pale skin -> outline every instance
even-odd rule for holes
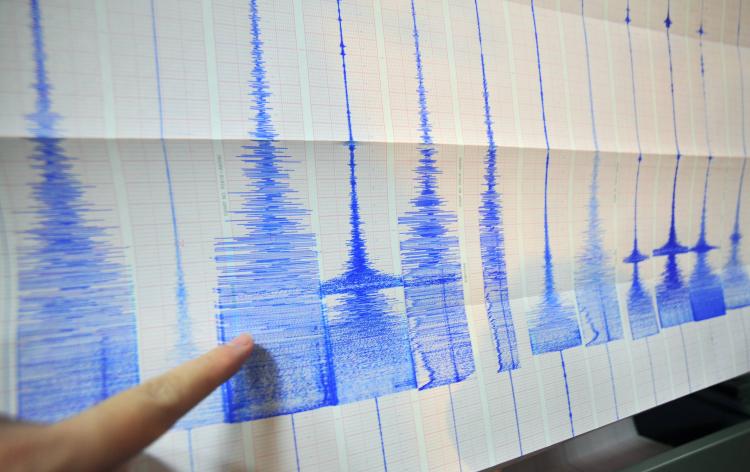
[[[253,349],[253,339],[244,333],[230,342],[220,346],[163,374],[110,398],[75,416],[55,424],[45,425],[10,421],[0,422],[0,463],[4,471],[92,471],[113,470],[123,465],[163,434],[178,420],[210,393],[236,373]]]

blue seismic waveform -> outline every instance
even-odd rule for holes
[[[399,220],[402,236],[400,247],[403,271],[404,293],[412,351],[415,361],[418,388],[425,389],[457,382],[466,378],[475,370],[465,308],[458,240],[454,230],[449,229],[457,220],[455,214],[444,209],[445,202],[438,192],[437,178],[441,173],[436,157],[437,152],[432,139],[416,13],[413,1],[411,7],[419,112],[420,157],[414,182],[417,195],[410,200],[411,208]]]
[[[708,252],[717,248],[707,242],[707,236],[706,218],[709,186],[710,171],[713,160],[710,137],[710,133],[708,116],[704,53],[703,48],[703,39],[705,32],[702,22],[698,31],[700,50],[700,68],[704,109],[704,122],[708,155],[704,183],[699,235],[698,240],[691,250],[696,255],[696,263],[689,281],[690,298],[694,321],[698,321],[726,314],[723,291],[720,278],[714,271],[708,260]]]
[[[631,29],[631,10],[629,0],[626,7],[626,15],[625,20],[627,33],[629,57],[635,136],[638,149],[635,185],[633,201],[633,247],[631,253],[622,261],[633,265],[630,288],[629,286],[627,303],[630,328],[633,339],[639,339],[659,333],[659,326],[651,295],[640,279],[639,263],[649,258],[640,251],[638,239],[638,209],[641,169],[643,158],[640,138],[633,53]]]
[[[178,337],[176,344],[167,349],[168,364],[172,366],[196,357],[199,353],[193,338],[191,319],[189,309],[188,293],[183,265],[182,244],[177,216],[171,163],[165,137],[165,125],[158,36],[157,17],[155,9],[155,0],[151,0],[150,5],[152,42],[154,57],[155,77],[159,118],[159,138],[166,179],[170,216],[170,224],[172,231],[172,243],[175,261],[175,290],[174,294],[177,305],[176,324]],[[213,392],[208,397],[177,422],[176,428],[187,428],[220,422],[221,417],[219,393]]]
[[[742,236],[740,224],[741,208],[745,171],[748,159],[746,140],[744,95],[744,79],[740,40],[742,2],[740,2],[738,16],[736,50],[740,76],[739,85],[740,83],[741,130],[743,154],[743,159],[737,193],[733,229],[730,238],[730,247],[729,256],[723,268],[721,276],[725,299],[726,307],[732,309],[750,306],[750,278],[742,258],[741,240]]]
[[[567,372],[563,350],[582,345],[582,339],[575,308],[563,302],[555,286],[554,269],[550,240],[548,199],[549,187],[550,145],[545,107],[543,79],[535,5],[533,0],[530,5],[534,34],[542,120],[546,149],[544,181],[544,290],[538,305],[527,314],[529,334],[532,354],[536,355],[553,352],[559,352],[568,410],[569,423],[571,435],[575,435],[573,416]]]
[[[577,256],[574,277],[576,298],[581,318],[584,322],[581,327],[587,345],[596,345],[623,338],[623,331],[615,282],[615,273],[614,268],[607,254],[602,241],[603,230],[599,213],[599,189],[600,151],[597,134],[588,37],[584,9],[584,1],[581,0],[581,18],[585,49],[589,104],[594,151],[594,159],[589,190],[588,215],[588,226],[583,236],[584,242],[583,251]]]
[[[197,350],[193,343],[188,303],[188,296],[183,268],[182,257],[181,241],[177,219],[172,177],[169,155],[166,145],[164,130],[164,118],[161,82],[161,70],[159,58],[159,49],[155,8],[154,0],[150,0],[150,5],[153,46],[160,128],[160,141],[167,185],[169,199],[170,219],[175,259],[175,298],[177,302],[177,317],[178,341],[174,354],[178,360],[186,360],[196,356]]]
[[[543,81],[534,1],[531,5],[539,83],[542,119],[546,146],[546,155],[544,181],[544,289],[539,305],[528,313],[528,322],[532,353],[536,355],[549,352],[561,351],[572,347],[581,345],[582,341],[575,309],[571,306],[563,302],[555,286],[554,269],[550,240],[548,203],[549,183],[550,149],[545,108]]]
[[[676,152],[675,165],[672,188],[670,225],[666,243],[653,251],[653,256],[666,256],[665,268],[662,274],[662,278],[656,289],[656,296],[658,311],[662,327],[671,327],[692,321],[692,311],[689,288],[683,281],[683,277],[677,259],[677,255],[688,252],[689,248],[680,243],[677,235],[675,217],[675,212],[677,197],[677,187],[681,158],[677,129],[674,90],[674,84],[670,30],[672,23],[669,4],[665,22],[668,53],[668,64],[670,83],[670,92],[672,104],[673,129]]]
[[[223,404],[226,422],[237,422],[307,410],[335,403],[334,377],[329,365],[329,340],[319,293],[319,275],[315,235],[306,230],[304,221],[309,212],[298,200],[286,168],[296,162],[276,141],[277,134],[271,120],[270,93],[267,81],[257,0],[249,0],[252,62],[250,86],[251,108],[255,114],[255,128],[250,134],[253,143],[243,146],[246,152],[239,156],[245,181],[245,189],[234,193],[242,202],[231,213],[236,235],[218,240],[215,246],[218,274],[218,325],[220,342],[226,342],[244,332],[252,333],[257,344],[256,350],[240,371],[223,386]]]
[[[485,304],[498,358],[499,372],[515,369],[520,366],[515,329],[511,312],[505,256],[505,239],[502,215],[502,196],[498,189],[497,148],[495,141],[486,72],[480,19],[477,1],[475,0],[475,8],[482,75],[482,86],[485,124],[488,147],[485,162],[484,188],[479,209],[480,221],[480,246],[482,262]]]
[[[350,229],[347,259],[343,274],[321,283],[320,291],[324,299],[330,339],[330,361],[336,381],[336,398],[338,402],[347,403],[380,396],[416,387],[417,383],[410,344],[409,326],[405,314],[398,307],[398,296],[404,285],[403,279],[399,276],[384,273],[374,268],[367,250],[357,190],[356,155],[357,145],[353,136],[343,24],[341,12],[341,1],[337,0],[337,15],[348,134],[347,148],[349,159],[349,219]]]
[[[30,13],[35,79],[33,86],[36,96],[35,111],[27,116],[33,149],[29,159],[39,178],[32,185],[34,224],[24,235],[24,242],[19,248],[19,297],[17,344],[18,417],[27,420],[54,421],[67,417],[93,405],[139,382],[138,355],[132,281],[123,262],[123,250],[106,242],[112,233],[95,215],[102,210],[87,202],[90,187],[79,182],[75,169],[75,159],[65,154],[64,140],[58,137],[57,124],[62,117],[52,110],[52,86],[48,79],[41,11],[38,0],[30,0]]]

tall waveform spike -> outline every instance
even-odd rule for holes
[[[407,317],[409,321],[411,345],[417,367],[417,388],[425,389],[457,382],[466,378],[475,370],[465,309],[461,268],[457,236],[450,226],[455,224],[457,219],[454,213],[444,209],[445,202],[438,192],[437,178],[441,173],[436,157],[438,152],[434,145],[431,132],[418,27],[415,6],[411,0],[412,32],[414,43],[420,126],[419,164],[416,168],[414,182],[418,193],[410,202],[412,208],[398,220],[405,229],[401,243],[401,253]]]
[[[243,199],[238,209],[231,211],[232,221],[240,234],[217,241],[215,246],[218,277],[219,340],[224,343],[244,332],[252,333],[257,345],[254,353],[241,369],[222,389],[225,421],[238,422],[318,408],[335,402],[335,380],[330,368],[329,339],[319,294],[319,275],[315,236],[306,229],[304,221],[309,212],[300,202],[296,191],[291,187],[288,167],[298,162],[278,145],[271,115],[271,95],[267,81],[257,0],[249,0],[252,68],[251,67],[250,95],[255,116],[255,128],[250,134],[253,142],[242,147],[246,152],[239,156],[245,181],[245,189],[234,194]]]
[[[555,286],[554,267],[550,240],[548,203],[549,185],[550,147],[545,107],[543,81],[535,7],[534,0],[531,0],[531,9],[539,83],[541,111],[546,150],[544,182],[544,290],[539,304],[527,314],[532,353],[536,355],[552,352],[559,352],[563,374],[568,409],[571,434],[575,435],[567,374],[563,350],[582,345],[582,340],[575,308],[563,302]]]
[[[576,299],[581,317],[585,322],[582,326],[587,345],[595,345],[609,342],[613,340],[622,339],[623,333],[616,288],[614,267],[608,257],[602,241],[603,230],[599,213],[599,189],[600,151],[597,134],[588,37],[583,0],[581,0],[581,15],[587,71],[589,103],[594,151],[594,159],[589,190],[588,215],[588,226],[584,236],[585,244],[582,252],[578,256],[574,275]]]
[[[32,184],[34,226],[25,233],[25,240],[19,248],[19,298],[17,347],[18,416],[26,420],[52,422],[75,414],[139,382],[138,356],[132,282],[123,261],[123,250],[106,242],[112,233],[94,214],[102,210],[87,202],[89,187],[80,182],[75,171],[75,159],[66,155],[63,139],[58,136],[57,124],[62,117],[52,110],[52,86],[48,78],[41,9],[38,0],[30,0],[30,17],[35,73],[36,110],[27,116],[33,149],[30,159],[39,179]]]
[[[674,90],[674,84],[670,30],[672,23],[670,15],[670,5],[668,4],[667,16],[664,22],[665,26],[668,54],[668,64],[670,83],[670,92],[672,107],[673,126],[676,155],[672,188],[670,225],[666,243],[653,251],[653,256],[666,256],[665,268],[661,276],[661,280],[656,289],[657,306],[662,327],[672,327],[692,320],[692,310],[689,288],[683,281],[683,277],[677,259],[677,255],[688,252],[689,248],[680,244],[676,230],[675,213],[677,197],[677,187],[681,158],[677,127]]]
[[[529,313],[529,332],[531,340],[532,353],[537,354],[559,351],[580,345],[582,341],[575,311],[572,306],[564,304],[555,286],[554,267],[550,240],[548,204],[549,182],[550,149],[544,100],[543,80],[534,2],[532,1],[531,6],[536,52],[541,103],[541,108],[546,148],[544,183],[544,288],[540,305]]]
[[[723,291],[720,278],[714,272],[708,260],[708,252],[717,248],[707,242],[707,234],[706,219],[710,174],[713,158],[711,146],[708,113],[708,107],[703,46],[703,39],[705,32],[702,21],[698,31],[700,50],[700,68],[704,109],[704,122],[706,138],[707,155],[707,165],[704,180],[703,196],[700,223],[700,231],[698,240],[691,250],[696,254],[696,263],[689,282],[690,297],[694,320],[698,321],[726,314]],[[703,7],[701,4],[701,16]]]
[[[480,244],[485,305],[487,315],[497,354],[498,372],[507,372],[511,393],[519,452],[523,455],[523,444],[513,374],[513,370],[520,367],[516,335],[510,304],[505,254],[505,239],[502,214],[502,196],[499,190],[497,160],[498,152],[495,140],[486,68],[480,16],[478,1],[474,0],[475,11],[482,78],[482,94],[484,109],[484,119],[487,142],[487,150],[485,161],[484,187],[479,208]]]
[[[750,279],[742,257],[741,241],[742,237],[740,222],[742,197],[745,172],[748,159],[745,128],[744,83],[743,67],[740,40],[740,35],[742,7],[742,2],[740,2],[738,16],[736,50],[740,76],[739,85],[740,83],[741,130],[743,154],[743,160],[737,192],[734,219],[733,230],[730,236],[730,249],[729,256],[723,268],[721,276],[725,299],[726,308],[735,309],[750,306]]]
[[[327,320],[330,336],[330,360],[336,381],[336,397],[339,402],[346,403],[380,396],[416,387],[417,383],[410,344],[409,327],[405,314],[397,306],[398,291],[403,288],[404,282],[401,277],[384,273],[374,268],[368,252],[361,218],[357,184],[356,159],[357,145],[353,136],[343,24],[341,9],[341,0],[337,0],[337,16],[348,135],[346,146],[349,158],[349,218],[350,232],[347,244],[348,254],[343,274],[322,283],[320,290],[327,308]]]
[[[626,15],[625,19],[628,43],[629,58],[635,134],[638,149],[633,208],[633,247],[631,253],[622,261],[633,265],[631,280],[631,284],[628,291],[628,318],[633,339],[644,338],[658,333],[660,328],[657,320],[651,295],[641,280],[638,264],[649,258],[639,250],[638,233],[638,209],[641,169],[643,158],[640,138],[633,53],[631,29],[631,9],[629,0],[626,7]]]
[[[475,0],[475,8],[482,75],[482,91],[484,110],[484,119],[488,147],[485,159],[484,189],[479,209],[480,219],[480,246],[482,262],[485,304],[498,358],[498,368],[500,372],[518,368],[520,364],[518,354],[516,334],[510,304],[505,255],[505,239],[502,214],[502,196],[498,188],[497,147],[495,142],[492,115],[490,106],[480,19],[477,1]]]

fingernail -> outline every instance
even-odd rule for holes
[[[253,344],[253,341],[251,336],[247,334],[241,334],[229,342],[228,345],[237,350],[244,353],[249,351]]]

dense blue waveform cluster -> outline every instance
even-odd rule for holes
[[[398,220],[402,228],[401,254],[407,317],[409,321],[411,345],[414,354],[418,388],[429,388],[461,381],[474,371],[474,367],[465,309],[458,241],[455,231],[449,228],[457,222],[455,214],[444,209],[445,202],[438,192],[437,178],[441,173],[436,157],[437,151],[432,140],[420,45],[420,40],[413,0],[411,5],[416,71],[420,130],[419,164],[416,168],[414,182],[417,194],[410,202],[411,208]]]
[[[502,214],[502,198],[499,190],[497,162],[497,147],[495,142],[492,115],[490,106],[480,19],[478,4],[475,0],[474,5],[476,18],[482,76],[482,90],[485,128],[488,146],[485,161],[484,189],[479,209],[480,219],[480,243],[484,289],[485,304],[498,358],[499,372],[511,370],[520,367],[516,336],[510,305],[505,255],[505,239]]]
[[[107,242],[111,231],[96,218],[97,208],[88,202],[90,188],[79,181],[75,168],[75,159],[65,155],[64,140],[58,137],[57,125],[61,117],[52,110],[51,86],[48,80],[41,11],[37,0],[31,0],[31,27],[35,73],[36,110],[27,116],[33,149],[30,159],[39,179],[32,183],[34,226],[23,234],[25,241],[19,248],[19,297],[17,346],[18,415],[25,420],[54,421],[74,414],[139,382],[138,358],[132,281],[124,264],[122,250]]]
[[[242,203],[230,213],[237,235],[217,241],[215,249],[219,275],[217,283],[219,340],[225,342],[244,332],[252,332],[259,349],[233,378],[223,388],[225,421],[236,422],[311,409],[333,403],[335,397],[334,378],[328,363],[329,344],[319,294],[319,276],[315,236],[304,227],[303,220],[309,211],[296,201],[296,191],[290,187],[289,172],[284,168],[294,162],[275,141],[277,135],[271,121],[268,88],[256,0],[250,0],[252,63],[250,86],[256,125],[251,134],[252,143],[244,146],[246,152],[239,156],[246,181],[244,189],[235,193]]]

